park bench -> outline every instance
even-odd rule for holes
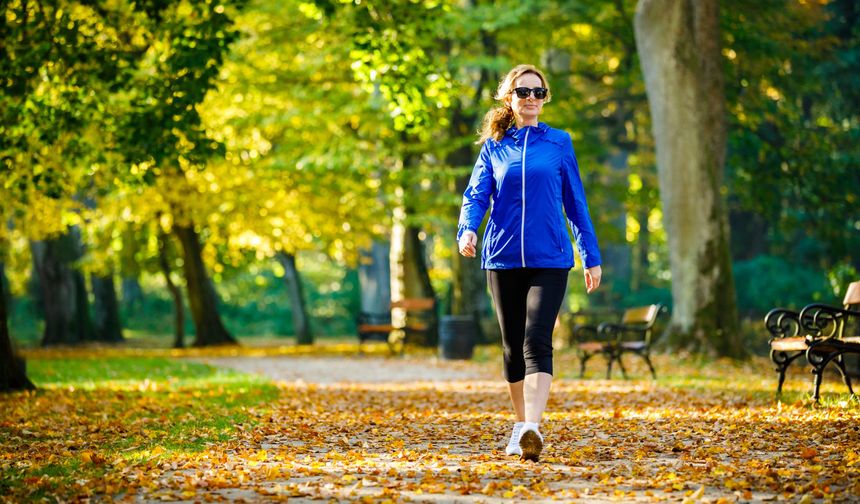
[[[770,311],[765,318],[765,326],[772,336],[769,340],[771,359],[777,366],[776,370],[779,374],[777,392],[778,397],[781,393],[787,367],[800,356],[804,356],[811,367],[814,379],[813,398],[815,402],[819,401],[823,371],[831,361],[835,364],[850,393],[854,394],[849,373],[847,372],[844,361],[844,354],[860,354],[860,311],[851,308],[860,305],[860,280],[849,285],[841,307],[817,303],[806,306],[799,312],[778,308]]]
[[[392,354],[402,354],[406,341],[417,334],[425,334],[434,327],[436,304],[435,298],[409,298],[395,301],[390,304],[390,310],[403,309],[406,313],[407,324],[394,324],[391,311],[385,313],[359,312],[357,324],[357,330],[359,341],[359,352],[361,352],[363,343],[369,340],[386,341]]]
[[[607,361],[607,379],[611,378],[612,363],[617,362],[625,379],[627,375],[621,359],[622,355],[626,353],[633,353],[643,358],[651,371],[652,377],[656,378],[656,373],[649,357],[653,328],[659,314],[666,310],[660,303],[625,310],[620,323],[613,323],[605,322],[598,325],[578,325],[573,328],[574,336],[578,342],[577,349],[580,360],[580,377],[584,376],[586,362],[595,355],[603,355]]]
[[[781,395],[786,371],[790,364],[801,356],[805,357],[813,372],[814,380],[813,398],[817,403],[820,393],[820,386],[824,369],[831,361],[835,364],[851,394],[853,393],[850,377],[845,367],[843,355],[850,353],[860,354],[860,331],[857,326],[860,321],[860,311],[852,310],[853,306],[860,305],[860,280],[849,285],[841,307],[817,303],[808,305],[799,311],[777,308],[770,311],[765,317],[765,326],[770,334],[769,343],[771,360],[775,363],[778,374],[777,397]]]

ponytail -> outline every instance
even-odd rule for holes
[[[488,111],[485,115],[482,122],[482,126],[479,132],[480,137],[477,143],[482,144],[491,138],[498,142],[502,140],[506,132],[514,122],[514,114],[512,109],[508,103],[500,107],[495,107]]]

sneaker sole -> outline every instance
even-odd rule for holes
[[[533,431],[527,431],[520,437],[520,446],[522,450],[521,458],[524,460],[529,460],[537,462],[543,447],[543,444],[538,434]]]

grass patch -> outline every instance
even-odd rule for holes
[[[201,452],[209,445],[230,440],[239,428],[253,427],[280,393],[273,383],[263,378],[181,359],[165,357],[109,357],[93,355],[62,358],[29,358],[27,372],[40,391],[0,396],[0,408],[5,412],[0,427],[0,486],[11,500],[34,500],[44,496],[83,497],[96,493],[111,493],[111,474],[125,470],[145,470],[177,454]]]
[[[657,353],[650,356],[657,372],[657,381],[652,380],[648,369],[643,359],[635,355],[624,355],[623,360],[630,382],[652,382],[657,386],[671,389],[693,391],[699,394],[746,401],[762,405],[781,403],[817,407],[812,400],[812,377],[804,361],[789,367],[780,400],[776,400],[777,374],[774,370],[774,365],[768,357],[755,356],[743,361],[735,361],[725,358],[716,358],[695,354],[677,354]],[[849,394],[839,375],[832,369],[827,369],[823,380],[819,407],[860,410],[860,402]],[[567,348],[555,352],[555,373],[557,377],[567,379],[579,379],[579,360],[575,350]],[[601,355],[588,360],[584,380],[606,380],[606,361]],[[613,367],[611,381],[624,381],[616,363]]]
[[[190,361],[164,358],[138,357],[127,357],[103,358],[99,356],[88,358],[70,358],[64,359],[52,358],[32,360],[28,362],[28,375],[37,386],[48,388],[71,388],[91,390],[99,388],[110,388],[145,387],[150,383],[186,387],[216,382],[221,383],[244,379],[237,373]]]

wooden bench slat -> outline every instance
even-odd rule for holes
[[[860,281],[857,281],[850,284],[847,290],[843,303],[846,307],[852,305],[860,304]]]
[[[622,324],[646,324],[652,322],[657,316],[659,309],[659,305],[651,305],[629,309],[625,311],[622,320]]]
[[[778,338],[773,340],[770,345],[773,350],[786,352],[793,351],[805,351],[808,347],[805,337],[788,337],[784,338]]]
[[[392,325],[361,324],[358,327],[359,332],[390,332],[398,328]]]
[[[645,341],[626,341],[620,343],[620,347],[625,350],[636,351],[640,350],[644,350],[648,345]]]
[[[406,310],[408,313],[405,327],[399,320],[397,326],[392,321],[392,315],[390,311],[386,313],[376,313],[360,312],[357,321],[357,329],[359,340],[359,345],[367,339],[380,339],[384,336],[388,338],[389,347],[392,353],[402,352],[405,341],[412,334],[427,332],[433,328],[433,324],[431,320],[435,320],[436,299],[432,298],[408,298],[390,302],[390,310],[397,308]]]
[[[435,307],[435,299],[431,298],[417,298],[413,299],[404,299],[391,302],[391,308],[400,308],[408,310],[427,310]]]
[[[584,342],[577,345],[580,350],[591,353],[595,353],[603,351],[605,347],[605,343],[594,341],[590,342]]]

